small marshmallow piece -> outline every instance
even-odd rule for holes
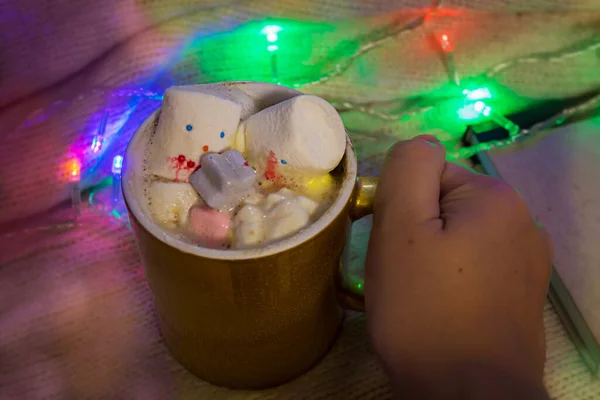
[[[189,228],[193,235],[200,241],[203,246],[214,248],[220,248],[226,245],[231,225],[231,214],[227,212],[220,212],[207,207],[194,207],[190,210],[189,219]]]
[[[250,163],[255,166],[264,165],[271,151],[281,163],[305,175],[323,175],[334,169],[342,159],[346,145],[346,132],[341,118],[335,109],[323,99],[310,95],[301,95],[267,108],[251,116],[245,121],[243,130],[238,128],[238,135],[245,134],[243,140],[236,137],[236,145],[245,147],[241,151],[245,152]]]
[[[265,201],[267,210],[266,219],[268,222],[268,227],[266,235],[266,240],[275,240],[290,236],[306,226],[310,223],[310,219],[318,207],[317,203],[301,195],[297,195],[289,189],[285,188],[277,192],[269,195]]]
[[[287,188],[283,188],[277,192],[269,194],[263,201],[252,199],[255,204],[250,204],[247,200],[234,218],[234,248],[250,248],[255,247],[290,236],[306,226],[311,222],[311,218],[317,210],[318,204],[310,199],[295,193]]]
[[[238,212],[234,221],[235,226],[236,225],[247,222],[256,223],[260,222],[264,219],[264,215],[262,210],[257,206],[250,204],[245,204]]]
[[[335,187],[335,181],[331,174],[327,174],[319,177],[312,177],[305,181],[302,185],[301,191],[308,197],[313,200],[318,201],[322,201],[326,199],[332,192]]]
[[[255,247],[261,244],[264,240],[265,236],[264,215],[261,209],[255,205],[245,204],[234,218],[234,225],[235,229],[234,242],[235,247],[241,249]]]
[[[286,188],[281,188],[278,192],[272,193],[268,195],[265,201],[266,209],[270,209],[281,201],[290,198],[294,196],[294,194],[291,190]]]
[[[253,190],[244,200],[244,204],[257,205],[261,204],[263,201],[265,196],[257,191],[258,190]]]
[[[200,199],[195,189],[189,184],[185,183],[163,182],[153,182],[148,189],[148,196],[150,200],[150,210],[155,219],[162,225],[171,228],[179,227],[185,225],[188,219],[188,214],[191,207]]]
[[[202,86],[175,86],[166,90],[156,131],[150,149],[149,172],[160,177],[177,181],[187,181],[191,173],[195,170],[202,155],[207,152],[218,152],[233,146],[238,125],[241,117],[242,107],[228,96],[219,94],[215,89],[204,92]]]
[[[295,233],[310,223],[310,214],[294,199],[285,199],[276,204],[267,214],[266,218],[268,221],[268,228],[266,234],[266,239],[270,241],[281,239],[291,235]]]
[[[296,199],[300,206],[304,208],[308,213],[311,216],[315,213],[318,207],[318,203],[304,196],[297,196]]]
[[[256,174],[237,150],[231,150],[220,154],[211,154],[207,155],[202,159],[201,166],[190,178],[190,182],[209,206],[222,211],[231,209],[238,205],[244,197],[252,193],[254,184],[256,181]]]
[[[304,208],[308,213],[311,217],[318,207],[318,203],[304,196],[295,193],[287,188],[281,188],[278,192],[272,193],[268,195],[265,202],[266,208],[268,210],[272,208],[283,200],[292,200],[298,202],[300,206]]]

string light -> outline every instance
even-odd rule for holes
[[[528,56],[515,59],[500,63],[489,69],[485,76],[488,78],[492,78],[501,72],[516,65],[523,64],[529,64],[541,62],[554,63],[559,63],[586,53],[600,50],[600,40],[595,40],[584,46],[575,46],[575,48],[564,51],[552,52],[541,54],[534,56]]]
[[[443,52],[445,56],[448,73],[452,82],[457,86],[460,86],[460,81],[455,64],[453,55],[454,47],[452,43],[451,43],[447,34],[442,34],[440,38],[440,44]]]
[[[483,101],[477,101],[475,102],[470,102],[464,106],[457,110],[457,114],[460,119],[466,121],[471,121],[479,119],[483,115],[485,110],[488,116],[492,108],[487,106]]]
[[[472,90],[464,89],[461,93],[469,100],[479,100],[488,99],[492,97],[490,90],[488,88],[484,87],[485,88],[480,88]]]
[[[266,39],[268,43],[276,43],[278,40],[278,33],[284,29],[281,26],[277,25],[268,25],[261,29],[260,33],[264,35],[265,35]],[[268,51],[274,51],[278,49],[277,45],[273,48],[269,48],[273,45],[270,45],[267,47]]]
[[[376,48],[388,39],[396,37],[400,34],[413,30],[422,25],[429,15],[437,9],[439,2],[433,1],[427,13],[404,26],[399,27],[395,24],[391,24],[372,33],[368,37],[373,39],[361,46],[357,51],[341,61],[328,73],[313,81],[287,85],[296,88],[300,88],[319,84],[331,79],[343,73],[355,59],[369,51]],[[600,49],[600,40],[596,40],[585,46],[577,45],[556,52],[524,57],[513,60],[506,61],[489,68],[486,77],[492,77],[501,71],[522,63],[532,63],[547,62],[558,63],[592,51]],[[119,89],[104,87],[93,87],[79,94],[77,98],[70,100],[58,100],[50,104],[45,110],[56,110],[61,109],[77,101],[81,101],[91,95],[101,95],[119,98],[143,98],[150,101],[162,101],[162,93],[149,90],[143,88]],[[404,115],[391,114],[377,110],[371,106],[367,106],[344,101],[338,101],[330,98],[330,103],[343,105],[341,111],[353,110],[384,120],[391,121],[403,119],[406,115],[411,116],[428,111],[435,106],[424,107],[410,111]],[[16,130],[19,131],[25,127],[29,127],[39,123],[47,118],[40,109],[36,109],[28,115]],[[378,102],[379,105],[386,102]]]
[[[480,152],[489,151],[509,146],[528,137],[537,132],[553,127],[558,126],[564,123],[570,118],[576,115],[598,108],[600,105],[600,94],[598,94],[577,105],[565,109],[554,116],[536,124],[528,129],[522,129],[505,139],[494,140],[480,143],[476,145],[462,148],[452,153],[447,154],[450,160],[457,160],[470,158]]]
[[[463,106],[457,110],[457,114],[460,119],[464,121],[475,121],[484,118],[488,118],[507,130],[511,136],[516,134],[520,128],[502,115],[496,112],[487,104],[482,100],[487,100],[492,98],[490,90],[486,87],[474,89],[463,89],[462,94],[464,97]],[[460,87],[460,80],[454,62],[453,53],[454,47],[446,33],[440,36],[440,43],[447,65],[451,81],[456,85]]]
[[[518,134],[520,127],[501,114],[495,111],[487,104],[482,100],[491,99],[492,95],[487,87],[471,90],[463,88],[462,93],[464,97],[464,106],[457,111],[457,114],[460,119],[467,121],[474,121],[483,118],[489,119],[507,131],[511,137]],[[443,34],[440,39],[440,45],[446,60],[451,80],[458,86],[460,86],[460,81],[455,67],[452,53],[454,48],[447,34]]]
[[[93,139],[91,147],[93,153],[98,153],[101,151],[104,141],[105,134],[108,118],[108,113],[104,112],[101,119],[98,127],[97,132]]]
[[[67,169],[69,182],[74,183],[79,183],[80,181],[81,175],[80,177],[81,171],[81,164],[78,158],[74,157],[67,164]]]
[[[80,215],[81,211],[81,193],[79,184],[81,177],[81,163],[78,158],[74,157],[67,163],[67,167],[68,177],[70,184],[71,203],[75,216]]]
[[[454,47],[450,41],[448,35],[446,34],[442,34],[440,38],[440,41],[442,46],[442,50],[447,53],[452,52],[454,49]]]
[[[271,56],[271,73],[273,78],[275,82],[278,82],[277,55],[276,53],[279,48],[277,43],[279,38],[279,33],[284,29],[278,25],[267,25],[261,29],[260,33],[265,35],[268,44],[267,49]]]
[[[459,152],[451,154],[451,158],[467,158],[479,151],[510,145],[521,138],[536,131],[534,130],[523,130],[495,110],[496,105],[491,92],[486,86],[469,89],[461,88],[462,100],[457,102],[458,106],[453,109],[454,118],[471,123],[484,119],[492,120],[510,133],[510,138],[502,141],[482,143],[477,147],[462,148]],[[434,0],[427,11],[407,24],[401,26],[395,22],[387,25],[364,36],[354,52],[351,52],[317,79],[303,81],[300,77],[297,82],[286,85],[296,88],[301,88],[323,83],[344,73],[357,58],[376,48],[388,40],[393,39],[422,26],[439,5],[439,1]],[[526,57],[504,62],[489,69],[485,76],[491,77],[515,65],[526,63],[545,62],[557,63],[600,48],[600,40],[583,47],[579,46],[575,50],[569,49],[559,52]],[[274,80],[278,81],[277,55],[286,43],[281,41],[280,34],[288,26],[269,23],[258,29],[254,28],[252,34],[256,37],[258,31],[265,41],[261,51],[269,53],[271,57],[272,75]],[[52,103],[48,109],[53,109],[66,106],[82,99],[91,94],[95,95],[100,94],[113,97],[137,97],[153,101],[162,101],[162,94],[142,89],[114,90],[110,88],[92,88],[71,101],[59,101]],[[337,103],[341,110],[354,110],[387,121],[403,120],[417,114],[426,112],[438,106],[429,106],[411,110],[400,115],[382,112],[371,106],[358,105],[345,101]],[[454,61],[454,44],[446,32],[437,37],[446,59],[450,79],[456,86],[461,84]],[[104,113],[92,142],[92,152],[98,153],[104,150],[105,132],[108,115]],[[122,156],[115,156],[112,167],[113,185],[120,179],[122,164]],[[42,122],[48,116],[36,111],[31,119],[27,119],[16,130]],[[79,186],[81,164],[77,161],[77,171],[70,174],[69,179],[72,184],[77,184],[77,192],[80,196]],[[120,194],[120,187],[113,186],[113,194]]]
[[[91,148],[94,153],[98,153],[101,149],[103,142],[103,137],[99,136],[94,136],[92,143]]]
[[[494,112],[491,108],[487,107],[483,111],[483,116],[489,116],[491,120],[492,120],[498,125],[507,131],[510,136],[514,136],[518,134],[520,130],[520,127],[500,113]]]
[[[120,199],[121,195],[121,172],[123,164],[123,158],[121,155],[117,155],[113,158],[112,169],[111,167],[112,177],[112,208],[114,212]]]
[[[116,155],[113,159],[113,161],[111,171],[113,175],[121,175],[121,173],[123,162],[123,157],[120,155]]]

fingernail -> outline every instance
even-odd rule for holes
[[[437,145],[441,144],[439,140],[436,136],[427,134],[425,134],[421,135],[415,136],[413,140],[422,140],[426,141],[435,145]]]

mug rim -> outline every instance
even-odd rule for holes
[[[130,218],[134,218],[140,225],[154,237],[169,246],[182,252],[209,259],[226,260],[246,260],[266,257],[292,249],[306,242],[324,230],[341,214],[351,198],[354,191],[357,177],[357,161],[352,142],[346,130],[346,148],[343,159],[344,165],[344,177],[337,196],[329,208],[314,222],[289,237],[260,247],[247,249],[213,249],[190,243],[178,238],[158,225],[147,213],[143,211],[138,198],[133,192],[135,168],[141,169],[139,165],[133,165],[129,160],[136,160],[134,147],[137,142],[144,139],[148,125],[155,121],[162,107],[160,107],[144,120],[131,137],[124,154],[122,174],[122,185],[123,197],[129,211]],[[287,91],[291,94],[303,94],[300,92],[283,86],[267,83],[247,81],[237,81],[235,82],[226,82],[227,85],[236,87],[250,84],[275,87],[282,89],[281,92]]]

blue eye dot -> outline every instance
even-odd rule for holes
[[[188,124],[186,127],[186,129],[187,131],[191,131],[193,129],[192,125]]]
[[[220,134],[220,138],[224,138],[225,134],[226,133],[222,132]]]
[[[281,162],[281,163],[285,165],[286,163],[287,165],[287,161],[286,161],[282,159]]]

